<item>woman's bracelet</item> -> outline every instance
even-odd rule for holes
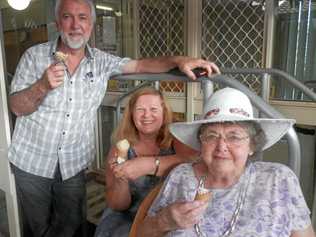
[[[155,157],[155,169],[154,176],[157,176],[157,174],[159,170],[160,163],[160,159],[157,157]]]

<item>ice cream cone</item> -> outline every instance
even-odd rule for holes
[[[208,201],[210,200],[212,196],[212,192],[210,190],[203,188],[199,188],[196,194],[195,199],[196,200],[201,200]]]
[[[118,157],[125,158],[127,158],[127,155],[128,149],[126,150],[118,150],[117,153]]]
[[[118,141],[116,145],[118,158],[117,157],[117,162],[120,164],[126,161],[127,157],[128,150],[130,146],[130,145],[127,139],[123,139],[123,140]]]
[[[54,55],[55,59],[60,62],[64,62],[64,64],[67,58],[68,58],[68,54],[64,54],[64,53],[60,51],[56,51]]]

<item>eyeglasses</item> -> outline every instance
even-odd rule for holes
[[[221,138],[223,138],[226,144],[232,146],[238,146],[242,144],[243,144],[244,141],[249,138],[249,135],[245,136],[240,135],[236,134],[229,134],[225,136],[223,136],[219,134],[214,132],[210,132],[210,133],[200,135],[200,138],[201,142],[207,143],[210,144],[214,144],[219,142]]]

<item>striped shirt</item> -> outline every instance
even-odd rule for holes
[[[106,91],[107,82],[111,74],[120,73],[123,65],[127,63],[130,59],[117,57],[87,46],[85,56],[72,76],[67,72],[63,84],[48,93],[37,110],[29,115],[21,116],[17,118],[11,145],[9,149],[9,160],[17,167],[27,172],[40,176],[50,178],[54,177],[54,174],[58,161],[63,180],[70,178],[87,167],[95,156],[95,141],[94,128],[96,121],[96,115],[97,109],[101,103]],[[55,61],[53,55],[56,50],[57,40],[34,46],[27,50],[22,57],[19,63],[11,85],[11,94],[29,87],[41,78],[47,67]]]

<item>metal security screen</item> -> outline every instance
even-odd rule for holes
[[[137,3],[137,9],[139,17],[138,31],[139,39],[139,57],[149,57],[165,55],[185,55],[184,16],[184,0],[139,0]],[[166,92],[170,92],[183,95],[185,90],[184,84],[179,82],[171,82],[173,83],[162,82],[160,85],[160,89]]]
[[[303,1],[284,1],[280,4],[277,12],[278,16],[276,25],[274,67],[282,69],[295,77],[295,78],[308,86],[315,83],[316,70],[315,66],[316,58],[315,52],[316,32],[316,2],[311,0],[305,0]],[[273,92],[272,96],[275,98],[285,100],[308,100],[301,91],[294,88],[289,84],[283,81],[276,79],[273,86]]]
[[[245,67],[258,68],[262,67],[263,49],[264,21],[264,9],[262,2],[235,0],[203,0],[202,19],[202,37],[201,56],[215,62],[221,67],[231,68],[238,67]],[[234,76],[253,90],[260,92],[261,86],[261,82],[257,76],[252,75],[242,76]]]

